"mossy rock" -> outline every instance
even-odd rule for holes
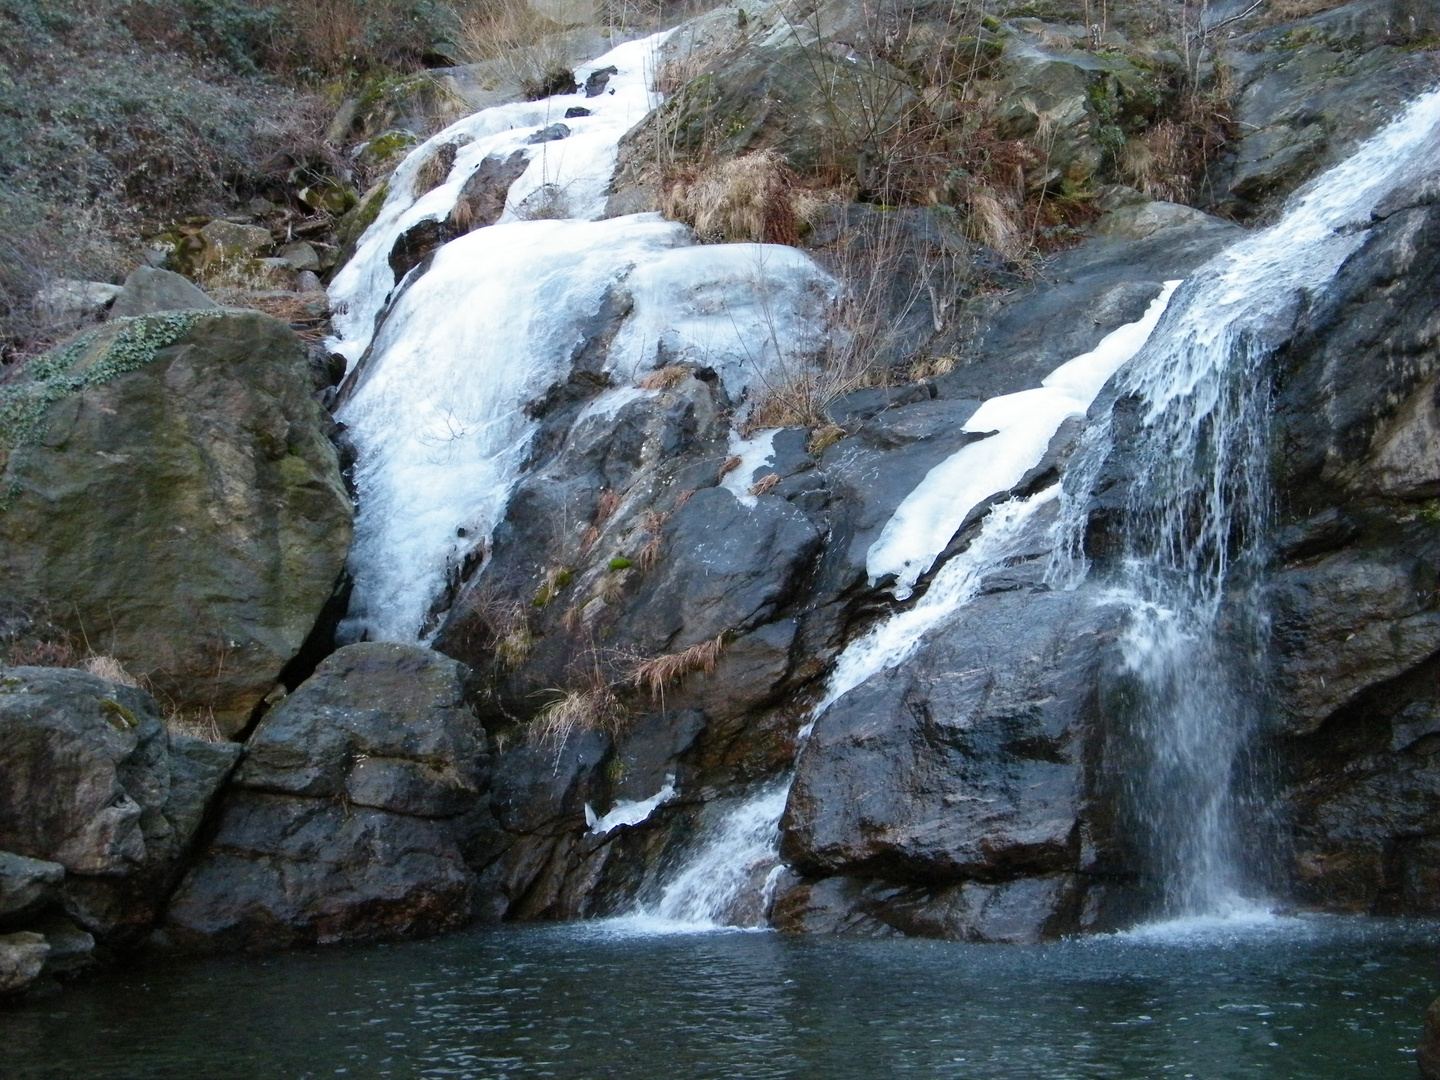
[[[0,393],[0,573],[12,598],[46,605],[77,637],[114,656],[182,708],[213,711],[223,731],[238,731],[307,637],[343,565],[350,538],[351,511],[323,413],[312,398],[305,346],[282,322],[257,312],[178,313],[117,320],[32,363],[26,375]]]

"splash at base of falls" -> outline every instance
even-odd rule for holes
[[[635,933],[687,933],[728,929],[763,929],[781,867],[778,855],[781,819],[790,787],[790,777],[784,777],[728,808],[706,832],[700,844],[673,875],[666,879],[653,900],[639,904],[631,914],[602,922],[606,925]]]

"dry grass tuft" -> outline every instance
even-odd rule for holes
[[[686,504],[695,493],[696,489],[695,488],[685,489],[678,493],[672,505],[672,512],[678,510]]]
[[[1018,259],[1024,256],[1026,245],[1022,238],[1021,229],[1016,220],[1014,209],[991,189],[980,186],[969,196],[970,226],[974,239],[1010,259]]]
[[[648,688],[653,697],[658,698],[663,692],[664,687],[680,680],[689,674],[699,671],[707,673],[713,672],[725,645],[724,633],[715,638],[692,646],[678,653],[667,654],[636,664],[630,671],[628,681],[637,687]]]
[[[644,512],[641,518],[640,524],[643,531],[656,536],[662,531],[670,516],[670,512],[659,512],[652,509]]]
[[[594,517],[595,526],[602,526],[615,514],[621,503],[621,495],[612,489],[604,489],[598,499]]]
[[[944,355],[924,357],[915,361],[909,368],[908,381],[917,381],[934,378],[948,374],[953,371],[958,361],[956,356],[948,354]]]
[[[731,455],[725,459],[718,472],[718,477],[723,480],[724,477],[739,467],[742,462],[742,457],[735,455]]]
[[[749,493],[756,496],[769,493],[780,483],[781,478],[778,473],[773,473],[764,477],[750,486]]]
[[[527,737],[536,745],[551,745],[559,749],[577,732],[601,731],[614,736],[622,730],[628,717],[628,712],[609,686],[599,685],[579,690],[553,690],[560,696],[542,709],[527,728]]]
[[[107,655],[92,655],[83,660],[83,668],[91,674],[125,686],[141,688],[141,683],[128,673],[118,659]]]
[[[703,242],[759,242],[794,245],[799,239],[799,220],[793,200],[798,181],[779,153],[768,149],[712,163],[693,174],[681,174],[671,181],[662,197],[662,212],[669,218],[689,223]]]
[[[636,566],[643,571],[647,571],[658,563],[663,549],[663,540],[661,536],[655,535],[648,542],[639,549],[635,561]]]
[[[208,742],[224,742],[228,740],[220,730],[214,716],[213,709],[183,710],[171,708],[165,710],[164,722],[168,732]]]
[[[442,143],[421,165],[414,176],[413,187],[414,195],[417,199],[445,182],[453,168],[457,152],[455,143]]]
[[[692,375],[690,369],[682,365],[669,365],[652,371],[639,379],[636,384],[640,389],[651,390],[671,390],[682,383]]]
[[[846,434],[845,429],[832,423],[820,427],[813,431],[807,443],[807,452],[812,455],[817,455],[821,453],[827,448],[844,438]]]

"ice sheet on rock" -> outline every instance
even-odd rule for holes
[[[964,425],[964,431],[994,434],[966,446],[936,466],[900,504],[867,554],[867,572],[872,585],[885,576],[895,574],[894,595],[906,600],[920,576],[927,572],[974,508],[990,498],[1012,488],[1039,463],[1056,431],[1069,416],[1083,416],[1106,381],[1138,352],[1156,326],[1179,282],[1170,281],[1150,304],[1142,318],[1112,331],[1091,351],[1064,363],[1043,380],[1041,387],[987,400]]]
[[[644,822],[658,807],[674,798],[676,793],[671,775],[656,794],[644,800],[625,800],[618,802],[603,816],[597,816],[589,803],[585,805],[586,821],[592,835],[603,835],[618,827],[635,825]]]
[[[737,467],[726,473],[720,486],[732,492],[742,505],[754,507],[758,498],[748,490],[753,484],[756,471],[773,461],[775,453],[774,440],[781,428],[763,430],[747,440],[732,432],[729,445],[730,456],[740,458]]]
[[[604,392],[588,403],[577,416],[575,422],[577,426],[583,422],[593,419],[612,419],[627,405],[634,401],[644,398],[656,396],[657,391],[647,390],[633,386],[622,386]]]
[[[816,359],[825,344],[837,283],[803,252],[786,246],[754,244],[700,245],[672,250],[638,267],[627,283],[635,307],[611,348],[611,369],[619,381],[632,381],[646,371],[674,363],[687,363],[715,370],[733,400],[797,376]]]
[[[349,262],[336,275],[330,288],[335,334],[328,344],[354,364],[369,343],[376,318],[396,283],[388,258],[397,239],[418,222],[448,218],[464,184],[487,157],[526,151],[528,168],[511,186],[501,222],[515,221],[527,215],[595,220],[604,213],[607,189],[615,167],[620,137],[657,105],[661,97],[650,89],[658,47],[669,33],[665,32],[622,45],[577,70],[577,78],[582,85],[589,72],[612,65],[618,69],[607,84],[607,92],[590,99],[579,93],[491,107],[454,123],[412,151],[393,174],[383,206]],[[457,146],[456,159],[444,182],[418,195],[414,188],[421,169],[446,143]],[[562,120],[571,133],[563,139],[533,145],[528,140],[537,130]],[[567,108],[581,103],[591,115],[563,119]]]
[[[503,512],[534,426],[523,408],[565,373],[608,289],[621,282],[635,264],[690,240],[688,230],[652,214],[596,222],[540,221],[491,226],[455,240],[438,251],[430,270],[403,295],[385,322],[357,388],[338,414],[360,452],[354,475],[360,504],[349,565],[356,582],[345,634],[384,640],[415,640],[446,581],[471,551],[486,541]]]

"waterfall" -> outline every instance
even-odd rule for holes
[[[1041,388],[988,399],[967,424],[967,430],[994,433],[964,448],[936,466],[902,502],[872,550],[894,551],[915,576],[930,565],[977,502],[1007,492],[1040,460],[1060,424],[1070,416],[1082,416],[1111,374],[1140,349],[1162,315],[1178,282],[1167,282],[1141,319],[1113,330],[1091,351],[1064,363],[1043,380]],[[633,918],[702,930],[717,925],[756,925],[766,914],[779,862],[780,825],[794,774],[763,787],[720,819],[663,885],[658,902],[639,905]],[[1059,484],[1029,496],[1000,501],[987,513],[973,542],[943,565],[918,601],[886,618],[850,642],[835,661],[822,696],[797,736],[801,751],[816,721],[829,706],[876,674],[903,662],[959,609],[979,595],[987,577],[1032,542],[1040,512],[1059,498]],[[757,456],[765,451],[773,437],[773,431],[755,439]],[[944,528],[936,522],[951,522],[939,547],[928,551]],[[908,597],[914,578],[896,589]]]
[[[1288,332],[1304,295],[1323,288],[1360,244],[1372,210],[1400,183],[1429,167],[1440,130],[1440,92],[1431,92],[1337,166],[1292,196],[1278,224],[1228,248],[1186,281],[1145,347],[1119,375],[1115,389],[1130,425],[1113,410],[1095,420],[1066,479],[1056,580],[1075,587],[1088,570],[1081,549],[1097,479],[1107,459],[1122,452],[1133,469],[1107,601],[1129,608],[1122,656],[1135,690],[1131,728],[1115,740],[1109,768],[1122,778],[1124,825],[1131,832],[1162,918],[1221,914],[1248,906],[1242,894],[1256,891],[1257,850],[1245,851],[1243,754],[1264,706],[1266,617],[1261,590],[1269,530],[1268,357]]]
[[[1117,400],[1139,402],[1139,431],[1126,433],[1126,448],[1140,466],[1126,497],[1124,551],[1101,602],[1126,605],[1131,615],[1121,654],[1141,693],[1136,726],[1130,735],[1126,804],[1164,916],[1252,914],[1235,822],[1239,757],[1257,718],[1257,679],[1262,678],[1265,619],[1259,591],[1269,513],[1266,358],[1290,324],[1303,293],[1322,287],[1363,241],[1359,228],[1400,181],[1426,167],[1440,132],[1440,91],[1424,96],[1347,160],[1293,196],[1280,223],[1225,250],[1183,284],[1170,281],[1142,319],[1117,329],[1092,351],[1052,372],[1039,389],[988,400],[966,429],[996,432],[940,463],[902,503],[868,555],[871,580],[894,573],[896,595],[903,600],[976,505],[1010,488],[1039,460],[1060,422],[1087,409],[1106,381],[1114,375]],[[1032,537],[1038,510],[1060,498],[1062,511],[1052,533],[1051,583],[1074,589],[1088,577],[1082,546],[1093,488],[1116,439],[1114,412],[1093,417],[1062,486],[993,506],[969,547],[942,566],[921,598],[851,641],[836,660],[822,697],[801,732],[801,743],[828,706],[878,672],[901,663],[982,589],[984,578]],[[703,927],[763,908],[775,865],[789,776],[732,810],[667,881],[660,904],[643,912]]]

